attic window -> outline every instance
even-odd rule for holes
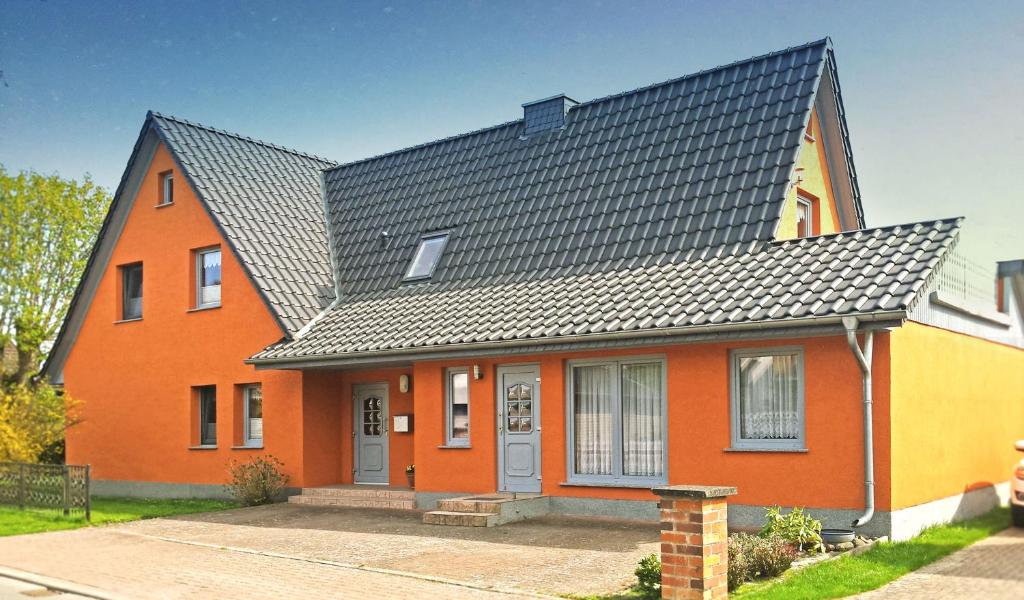
[[[429,234],[422,238],[405,276],[405,280],[427,279],[431,277],[439,261],[448,237],[448,233]]]
[[[158,205],[167,205],[173,203],[173,171],[168,171],[160,174],[160,199]]]

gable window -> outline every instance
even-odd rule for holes
[[[731,405],[732,421],[731,425],[732,447],[736,449],[780,450],[802,450],[804,446],[804,414],[803,353],[801,349],[783,348],[784,349],[734,351],[731,356]]]
[[[122,297],[121,302],[121,320],[142,319],[143,279],[143,267],[140,263],[120,267]]]
[[[220,248],[196,251],[196,308],[205,308],[219,306],[221,301],[221,252]]]
[[[569,418],[571,429],[569,440],[570,483],[644,485],[665,481],[665,365],[662,359],[639,358],[614,361],[575,361],[569,364]]]
[[[248,446],[262,446],[263,442],[263,423],[262,390],[260,384],[253,384],[245,387],[244,398],[244,413],[243,417],[244,427],[244,444]]]
[[[810,237],[815,235],[813,213],[813,201],[804,197],[797,197],[797,237]]]
[[[160,174],[160,196],[158,205],[165,205],[173,203],[173,171],[168,171]]]
[[[215,446],[217,443],[217,432],[216,387],[211,385],[209,386],[202,386],[198,388],[199,445],[203,446]]]
[[[427,279],[431,277],[439,261],[448,237],[447,233],[425,235],[421,240],[411,263],[405,275],[405,280]]]
[[[446,371],[446,445],[453,446],[468,446],[470,429],[469,416],[469,372],[467,368],[451,368]]]

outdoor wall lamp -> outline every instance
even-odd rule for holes
[[[473,366],[473,376],[474,380],[478,380],[482,379],[482,373],[480,369],[479,365],[475,364]]]
[[[409,375],[405,374],[401,374],[399,378],[399,391],[402,393],[408,393],[410,385],[410,380]]]

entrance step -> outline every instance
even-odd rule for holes
[[[322,506],[337,506],[371,508],[400,509],[411,510],[416,508],[415,492],[411,490],[380,487],[356,486],[327,486],[312,488],[303,488],[301,494],[289,497],[289,503],[305,505]]]
[[[549,497],[534,495],[491,494],[444,499],[438,501],[436,510],[425,513],[422,521],[427,524],[490,527],[547,514],[550,508]]]

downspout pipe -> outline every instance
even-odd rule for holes
[[[863,514],[852,522],[852,527],[860,527],[868,523],[874,516],[875,506],[873,455],[872,355],[873,345],[873,332],[869,330],[864,332],[864,345],[863,350],[857,340],[858,319],[854,317],[844,317],[842,321],[846,332],[847,341],[861,371],[862,379],[864,450],[865,494],[865,510]]]

